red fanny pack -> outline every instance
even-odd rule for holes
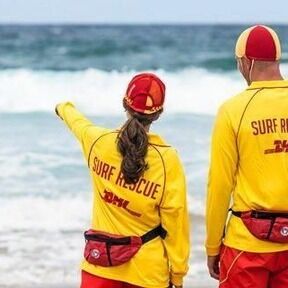
[[[85,259],[91,264],[102,266],[104,267],[120,265],[128,261],[138,252],[142,245],[150,241],[159,236],[163,239],[165,239],[167,233],[165,229],[164,230],[160,224],[159,226],[151,230],[145,234],[140,237],[138,236],[132,236],[124,237],[120,235],[116,235],[90,229],[84,233],[84,235],[86,242],[84,253]]]
[[[247,228],[250,232],[252,234],[257,238],[261,240],[264,240],[272,242],[283,243],[288,243],[288,213],[274,213],[258,211],[253,210],[245,212],[239,212],[231,210],[233,215],[241,218],[243,222]]]

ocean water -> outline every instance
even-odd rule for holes
[[[222,102],[245,88],[245,83],[237,72],[233,52],[235,39],[245,26],[0,26],[0,227],[0,287],[17,285],[37,287],[43,285],[47,287],[77,285],[79,278],[79,262],[82,256],[83,241],[82,232],[89,227],[91,210],[91,186],[86,167],[77,142],[53,113],[55,103],[68,100],[73,102],[99,126],[118,127],[125,120],[121,103],[125,88],[132,75],[139,71],[151,71],[161,75],[167,86],[167,104],[163,116],[152,128],[178,149],[186,170],[188,185],[189,207],[193,225],[191,265],[187,283],[193,288],[215,283],[209,279],[205,266],[204,239],[204,210],[206,181],[209,159],[210,134],[215,113]],[[274,26],[283,41],[283,69],[284,75],[288,75],[288,26]]]

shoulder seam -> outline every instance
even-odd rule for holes
[[[110,131],[112,132],[105,133],[101,135],[95,140],[91,146],[87,160],[88,162],[88,168],[90,168],[90,159],[92,151],[96,143],[102,138],[111,134],[118,133],[117,131]]]
[[[254,98],[259,92],[263,90],[264,89],[257,89],[259,90],[255,92],[250,98],[245,107],[243,111],[239,122],[237,131],[236,136],[236,140],[237,142],[238,138],[240,130],[244,116],[248,107]]]
[[[152,148],[153,147],[159,155],[161,159],[163,167],[164,173],[164,182],[162,194],[161,198],[159,202],[159,206],[161,205],[164,195],[164,193],[166,189],[166,179],[167,181],[166,168],[165,163],[162,155],[159,150],[154,146],[156,145],[150,144]]]
[[[248,107],[257,94],[263,90],[263,88],[261,88],[257,90],[250,98],[244,109],[239,122],[237,131],[236,136],[236,146],[238,155],[238,159],[240,158],[239,155],[240,157],[238,142],[239,135],[240,131],[244,116],[248,108]]]
[[[160,147],[167,148],[171,147],[173,146],[162,144],[149,143],[149,145]]]
[[[259,90],[268,89],[283,88],[288,88],[288,86],[276,86],[272,87],[264,87],[252,88],[248,88],[245,90],[254,90],[261,89]]]

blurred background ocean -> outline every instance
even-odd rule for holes
[[[82,232],[89,227],[91,210],[91,186],[87,171],[78,143],[53,113],[55,104],[62,101],[70,100],[99,126],[118,127],[125,120],[121,103],[127,83],[133,74],[139,71],[151,71],[160,75],[167,85],[167,103],[164,114],[153,130],[159,133],[178,149],[186,169],[189,191],[189,209],[191,214],[193,230],[190,276],[185,281],[193,288],[217,283],[209,279],[205,264],[204,242],[204,212],[206,179],[209,159],[210,136],[213,118],[221,102],[244,89],[246,84],[237,71],[233,52],[236,38],[246,26],[236,25],[147,25],[142,26],[124,25],[37,25],[0,25],[0,32],[0,225],[0,287],[13,286],[50,287],[75,285],[79,282],[78,268],[83,246]],[[286,76],[288,72],[288,26],[273,26],[283,41],[283,62],[282,69]]]

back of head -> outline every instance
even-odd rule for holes
[[[249,28],[242,32],[237,41],[235,49],[235,54],[237,58],[245,57],[251,60],[260,61],[276,61],[280,60],[281,56],[281,46],[280,41],[278,36],[274,30],[266,26],[262,25],[258,25]]]
[[[279,61],[281,57],[281,47],[279,39],[275,31],[268,27],[262,25],[258,25],[249,28],[242,32],[237,41],[235,49],[235,54],[238,64],[239,69],[249,85],[250,85],[252,81],[267,80],[272,80],[281,78],[279,67]]]
[[[123,174],[125,181],[129,184],[136,183],[140,178],[148,167],[148,165],[145,160],[148,149],[148,137],[147,132],[150,125],[153,121],[157,120],[162,112],[165,99],[165,85],[156,75],[149,73],[141,73],[143,74],[136,75],[130,82],[127,89],[126,94],[123,100],[123,105],[129,116],[129,118],[120,131],[118,138],[118,149],[122,156],[121,171]]]

